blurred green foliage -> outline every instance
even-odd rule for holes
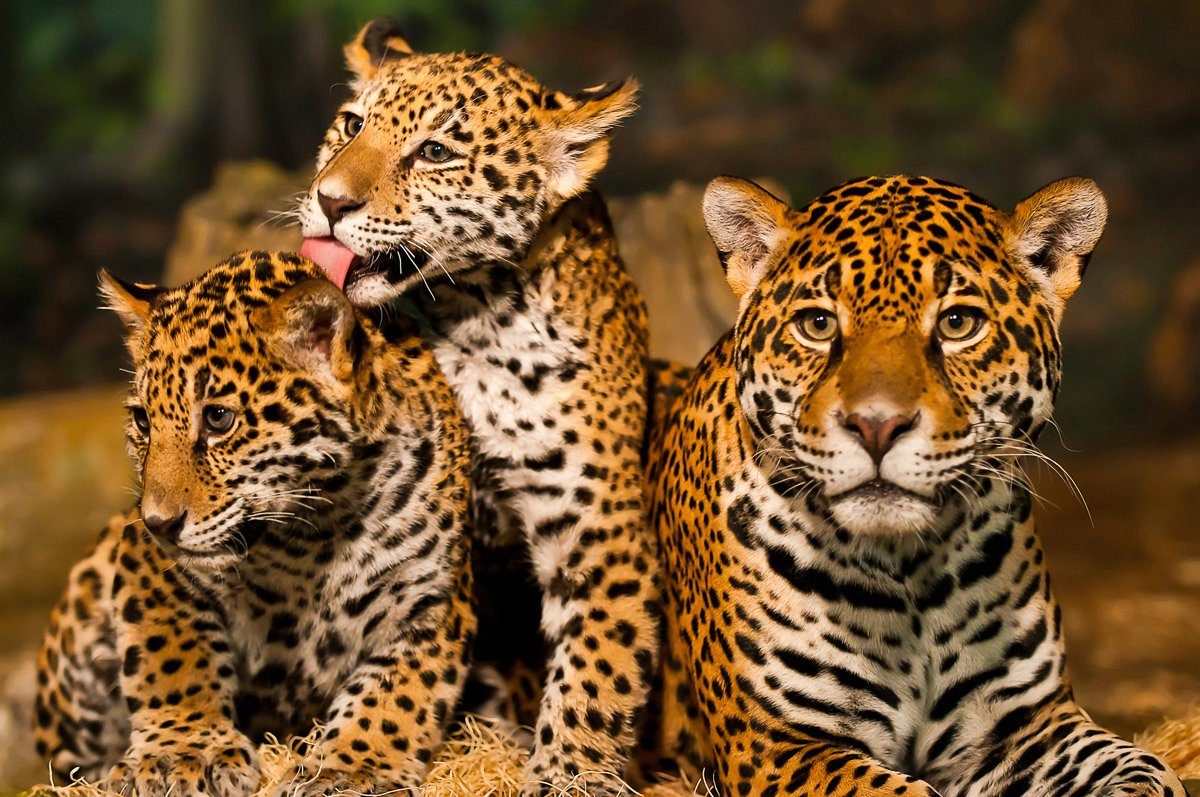
[[[621,193],[659,188],[676,179],[703,181],[720,172],[773,176],[801,202],[831,184],[865,173],[918,171],[961,182],[1005,206],[1064,173],[1090,174],[1108,191],[1114,212],[1094,270],[1068,324],[1068,347],[1076,347],[1062,406],[1087,418],[1083,426],[1106,434],[1114,417],[1136,425],[1137,411],[1121,391],[1141,381],[1146,346],[1176,268],[1200,254],[1193,185],[1200,155],[1200,7],[1191,0],[1151,0],[1152,14],[1117,0],[800,0],[285,0],[12,0],[0,6],[0,76],[5,145],[0,152],[0,352],[0,394],[110,379],[120,354],[116,323],[94,312],[94,272],[101,265],[142,280],[158,277],[180,203],[205,187],[221,161],[256,157],[306,169],[328,119],[346,92],[340,47],[368,18],[395,15],[419,50],[493,50],[514,59],[549,84],[570,89],[633,73],[644,85],[642,109],[620,133],[600,186]]]

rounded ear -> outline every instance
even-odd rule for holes
[[[281,355],[296,367],[307,371],[326,374],[340,381],[350,381],[361,342],[356,316],[349,301],[337,287],[326,279],[312,279],[292,287],[274,299],[264,310],[263,327]]]
[[[367,23],[350,42],[345,45],[344,52],[348,68],[362,81],[373,77],[386,60],[402,58],[414,53],[413,48],[408,43],[399,25],[394,19],[387,17],[379,17]]]
[[[1011,252],[1042,282],[1048,286],[1051,296],[1060,308],[1074,293],[1080,284],[1092,253],[1103,232],[1107,218],[1107,205],[1104,195],[1093,180],[1079,177],[1070,177],[1049,184],[1021,202],[1006,220],[1006,235]]]
[[[574,95],[552,90],[542,93],[542,104],[546,140],[544,156],[547,175],[547,188],[552,208],[583,191],[607,162],[610,133],[615,126],[636,110],[640,85],[631,77],[584,90]]]
[[[741,299],[751,291],[761,278],[771,259],[791,229],[789,221],[790,207],[755,183],[737,177],[721,176],[711,181],[705,191],[702,208],[708,231],[714,243],[728,283],[736,296]]]

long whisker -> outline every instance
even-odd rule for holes
[[[977,447],[982,448],[984,456],[1000,458],[1010,458],[1019,464],[1022,459],[1029,459],[1046,463],[1054,474],[1060,478],[1068,489],[1084,508],[1090,524],[1094,526],[1094,520],[1088,504],[1078,484],[1062,464],[1025,440],[999,435],[981,439],[977,443]],[[998,444],[991,450],[984,448],[990,444]]]

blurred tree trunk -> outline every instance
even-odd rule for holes
[[[135,136],[132,153],[138,176],[153,173],[171,163],[187,149],[187,145],[198,140],[211,96],[212,55],[210,18],[215,6],[205,0],[167,0],[158,6],[158,41],[151,95],[152,114]]]
[[[330,83],[330,76],[339,74],[340,50],[329,45],[334,39],[327,13],[313,4],[296,14],[294,29],[285,31],[289,39],[273,69],[281,79],[287,78],[288,84],[271,92],[273,101],[277,103],[277,118],[289,121],[271,133],[282,150],[278,156],[290,163],[310,165],[324,132],[323,127],[313,127],[309,120],[315,117],[327,120],[348,90],[338,93]],[[276,81],[267,81],[273,87]]]
[[[213,106],[215,131],[221,159],[240,159],[272,149],[264,139],[264,131],[261,63],[257,55],[262,49],[255,44],[263,39],[262,13],[258,4],[231,0],[210,0],[208,7],[212,9],[213,43],[212,53],[216,56],[212,71],[215,93]]]

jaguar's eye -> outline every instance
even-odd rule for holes
[[[222,434],[229,431],[233,426],[235,418],[233,411],[225,407],[213,406],[208,406],[203,411],[203,421],[206,431],[215,434]]]
[[[343,128],[346,135],[351,138],[359,134],[363,128],[364,120],[362,116],[348,112],[343,112]]]
[[[983,324],[983,317],[979,310],[969,307],[953,307],[941,313],[938,319],[936,330],[938,336],[942,341],[957,342],[968,340],[979,331]]]
[[[800,313],[797,317],[795,327],[801,338],[808,343],[823,344],[832,341],[838,334],[839,327],[836,314],[829,310],[818,308],[811,308]]]
[[[433,163],[444,163],[451,160],[456,156],[455,152],[445,145],[435,141],[427,141],[418,149],[417,156],[423,160]]]
[[[131,417],[136,428],[143,434],[148,434],[150,430],[150,422],[148,414],[144,408],[140,406],[135,406],[130,408]]]

